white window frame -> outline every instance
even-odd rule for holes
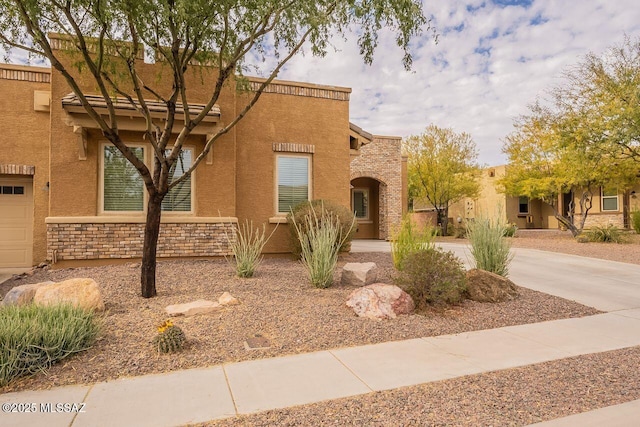
[[[277,216],[286,216],[290,212],[279,212],[279,175],[278,160],[281,158],[302,158],[307,160],[307,200],[312,201],[312,170],[313,166],[312,159],[312,155],[308,154],[278,154],[275,156],[274,165],[275,176],[274,183],[274,210]]]
[[[104,206],[104,146],[114,146],[109,142],[100,142],[99,174],[98,211],[100,215],[113,215],[142,216],[146,215],[148,204],[148,194],[143,183],[143,210],[139,211],[105,211]],[[195,184],[196,176],[194,171],[191,175],[191,206],[189,211],[162,211],[162,215],[168,215],[172,216],[183,215],[193,215],[195,211]],[[137,143],[127,143],[127,146],[134,148],[143,148],[143,161],[147,166],[153,163],[150,145]],[[183,146],[183,150],[190,150],[192,153],[192,163],[196,157],[195,146],[188,146]],[[168,147],[167,150],[169,150],[173,147]]]
[[[104,159],[105,161],[104,155],[105,147],[109,146],[113,146],[113,144],[109,142],[101,142],[99,146],[100,153],[99,154],[99,174],[98,209],[99,215],[122,215],[137,216],[135,215],[144,216],[147,210],[147,204],[148,198],[146,189],[143,182],[143,209],[139,211],[105,211],[104,206],[104,166],[105,168]],[[127,146],[134,148],[143,148],[143,160],[145,164],[149,164],[148,158],[149,154],[149,150],[145,144],[131,144],[127,143]]]
[[[617,188],[615,191],[615,195],[605,195],[605,189],[606,188],[602,187],[600,188],[601,192],[600,191],[601,199],[601,212],[618,212],[619,210],[619,200]],[[616,208],[614,209],[605,209],[604,205],[605,199],[609,200],[614,199],[616,200]]]
[[[518,214],[521,215],[529,215],[530,213],[530,198],[526,196],[519,196],[518,199]],[[522,197],[527,199],[527,208],[526,212],[520,209],[523,204],[521,202]]]
[[[354,211],[354,215],[356,215],[356,220],[359,221],[370,221],[370,196],[369,198],[370,193],[368,188],[353,188],[351,194],[351,205]],[[363,193],[366,201],[366,215],[363,217],[358,217],[356,214],[355,205],[355,192],[359,192]]]

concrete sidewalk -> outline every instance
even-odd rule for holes
[[[0,423],[4,426],[176,426],[333,399],[548,361],[584,354],[601,352],[640,345],[640,309],[631,309],[582,318],[561,320],[451,335],[408,340],[221,365],[203,369],[195,369],[123,379],[86,386],[67,387],[43,391],[11,393],[0,395],[3,412]],[[638,404],[616,414],[624,420],[637,422]],[[33,413],[6,413],[7,409],[22,410],[29,409]],[[546,426],[563,426],[563,420],[555,420]]]

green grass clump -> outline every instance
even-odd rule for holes
[[[303,202],[295,206],[287,217],[290,229],[291,245],[292,253],[300,258],[302,251],[299,236],[299,229],[306,234],[309,227],[316,226],[316,219],[321,227],[325,219],[335,221],[339,226],[339,233],[336,234],[336,240],[341,242],[339,249],[341,251],[348,251],[350,243],[356,231],[355,222],[355,215],[346,207],[327,200],[315,200]]]
[[[439,249],[422,249],[407,256],[403,261],[401,272],[395,279],[396,284],[412,296],[417,308],[424,308],[429,305],[443,305],[460,303],[464,298],[466,290],[466,274],[462,262],[451,252],[446,252]]]
[[[405,259],[411,254],[415,253],[422,250],[432,250],[436,247],[434,241],[437,233],[434,228],[427,226],[420,228],[413,224],[409,217],[405,217],[402,221],[400,227],[393,235],[391,243],[391,252],[394,265],[396,269],[401,270]]]
[[[493,222],[487,219],[480,218],[469,222],[467,225],[467,234],[471,247],[471,253],[474,259],[475,264],[475,268],[487,271],[506,277],[508,276],[508,268],[513,256],[510,252],[510,243],[505,237],[508,226],[500,222]]]
[[[268,237],[266,234],[266,226],[263,224],[262,230],[253,228],[253,223],[247,220],[235,230],[235,238],[226,237],[234,256],[235,268],[238,277],[247,278],[253,277],[256,269],[263,259],[262,254],[262,250],[277,228],[274,229]]]
[[[301,260],[307,272],[312,285],[319,288],[328,288],[333,283],[333,274],[337,263],[339,251],[349,236],[349,232],[345,234],[343,225],[339,217],[327,210],[320,208],[318,213],[312,208],[311,214],[303,217],[303,223],[298,223],[295,216],[292,216],[292,225],[296,231],[301,249]],[[352,228],[356,218],[353,218],[350,228]]]
[[[596,226],[592,227],[587,231],[585,233],[589,241],[594,242],[617,243],[625,243],[626,239],[624,233],[614,225],[610,224],[606,226]]]
[[[507,237],[515,237],[516,231],[517,233],[518,227],[513,223],[509,223],[504,226],[504,236]]]
[[[87,349],[92,346],[99,332],[99,323],[92,311],[68,305],[43,306],[29,305],[22,306],[13,305],[0,308],[0,387],[7,385],[12,379],[42,371],[59,361],[69,356]]]
[[[635,209],[631,213],[631,223],[632,227],[637,234],[640,234],[640,210]]]

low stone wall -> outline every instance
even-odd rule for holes
[[[119,222],[115,219],[106,220],[99,217],[80,217],[78,218],[47,218],[47,245],[48,259],[54,262],[66,260],[118,259],[142,258],[142,252],[144,229],[144,222]],[[231,251],[226,237],[235,238],[236,218],[194,218],[188,221],[173,221],[169,218],[161,223],[157,254],[158,258],[167,257],[205,257],[231,255]]]

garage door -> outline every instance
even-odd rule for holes
[[[33,229],[33,199],[32,180],[25,178],[0,178],[0,268],[13,267],[27,267],[32,265]]]

